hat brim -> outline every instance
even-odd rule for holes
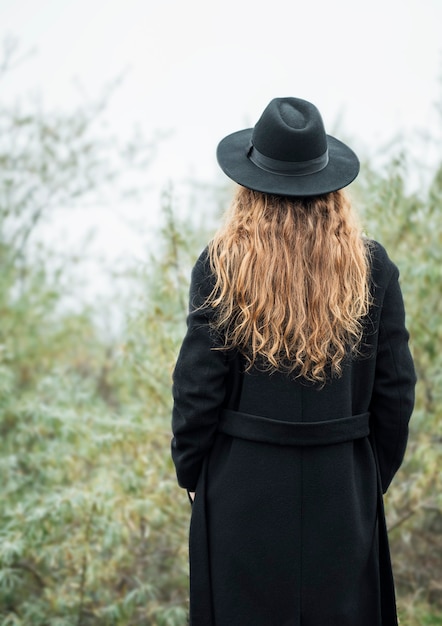
[[[253,163],[247,156],[250,148],[253,128],[235,132],[224,138],[219,144],[217,150],[217,159],[221,168],[227,176],[239,184],[253,190],[271,194],[289,196],[315,196],[338,190],[350,184],[357,176],[359,172],[359,161],[357,156],[346,144],[327,134],[329,157],[328,165],[321,170],[312,174],[294,176],[274,173],[262,169]]]

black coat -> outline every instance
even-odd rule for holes
[[[199,308],[214,284],[205,250],[192,271],[188,327],[174,371],[174,394],[172,454],[180,486],[196,493],[190,528],[190,619],[193,626],[397,626],[393,583],[382,497],[403,460],[414,399],[415,373],[408,345],[403,301],[398,281],[399,272],[379,243],[372,243],[372,293],[375,299],[365,323],[364,357],[347,363],[342,377],[330,380],[323,388],[280,373],[270,375],[255,369],[244,375],[241,355],[212,349],[217,342],[208,325],[210,310]]]

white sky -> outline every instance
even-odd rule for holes
[[[328,133],[338,127],[341,138],[350,138],[354,151],[374,153],[395,134],[408,134],[419,128],[442,134],[442,128],[435,126],[434,104],[442,99],[442,0],[327,0],[272,0],[75,0],[0,0],[0,37],[10,34],[18,38],[22,51],[35,47],[35,54],[0,84],[2,98],[31,91],[42,93],[46,107],[58,106],[69,108],[85,98],[93,100],[107,83],[126,70],[126,78],[113,98],[107,115],[114,130],[127,132],[136,124],[141,125],[148,136],[156,130],[173,130],[173,136],[161,145],[158,158],[145,177],[160,189],[166,180],[179,180],[189,174],[205,182],[219,176],[215,156],[216,145],[224,135],[247,126],[253,126],[270,99],[277,96],[298,96],[314,102],[320,108]],[[132,245],[119,231],[120,251]]]
[[[217,143],[225,134],[254,123],[270,99],[276,96],[294,95],[313,101],[319,108],[329,129],[341,115],[340,128],[364,147],[373,148],[381,138],[389,138],[396,131],[407,131],[417,126],[425,126],[435,102],[442,93],[439,77],[442,73],[442,0],[348,0],[320,1],[274,0],[270,2],[249,0],[0,0],[0,35],[10,33],[18,37],[23,49],[36,47],[36,53],[14,76],[16,88],[22,91],[33,88],[42,92],[48,106],[55,104],[67,106],[81,97],[73,81],[78,80],[92,99],[107,82],[126,70],[128,74],[114,100],[110,113],[114,125],[123,128],[140,122],[147,132],[160,128],[175,130],[175,145],[181,150],[176,160],[185,168],[215,166],[214,151]]]

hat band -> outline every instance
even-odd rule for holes
[[[266,156],[257,150],[252,144],[249,149],[247,156],[252,163],[261,169],[275,174],[287,176],[299,176],[312,174],[323,170],[327,165],[329,160],[328,149],[320,156],[310,160],[297,162],[274,159]]]

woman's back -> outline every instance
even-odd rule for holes
[[[315,110],[295,98],[269,104],[270,116],[263,115],[252,133],[241,131],[221,141],[218,155],[223,169],[241,185],[226,221],[197,262],[192,273],[188,327],[175,367],[172,453],[180,486],[195,494],[190,531],[190,623],[194,626],[397,626],[395,599],[382,497],[403,459],[414,396],[415,376],[408,341],[398,270],[380,244],[363,239],[346,196],[339,189],[357,174],[356,156],[338,141],[322,134]],[[275,136],[279,138],[280,158],[273,149]],[[283,192],[298,189],[298,198]],[[303,127],[312,141],[306,143]]]

